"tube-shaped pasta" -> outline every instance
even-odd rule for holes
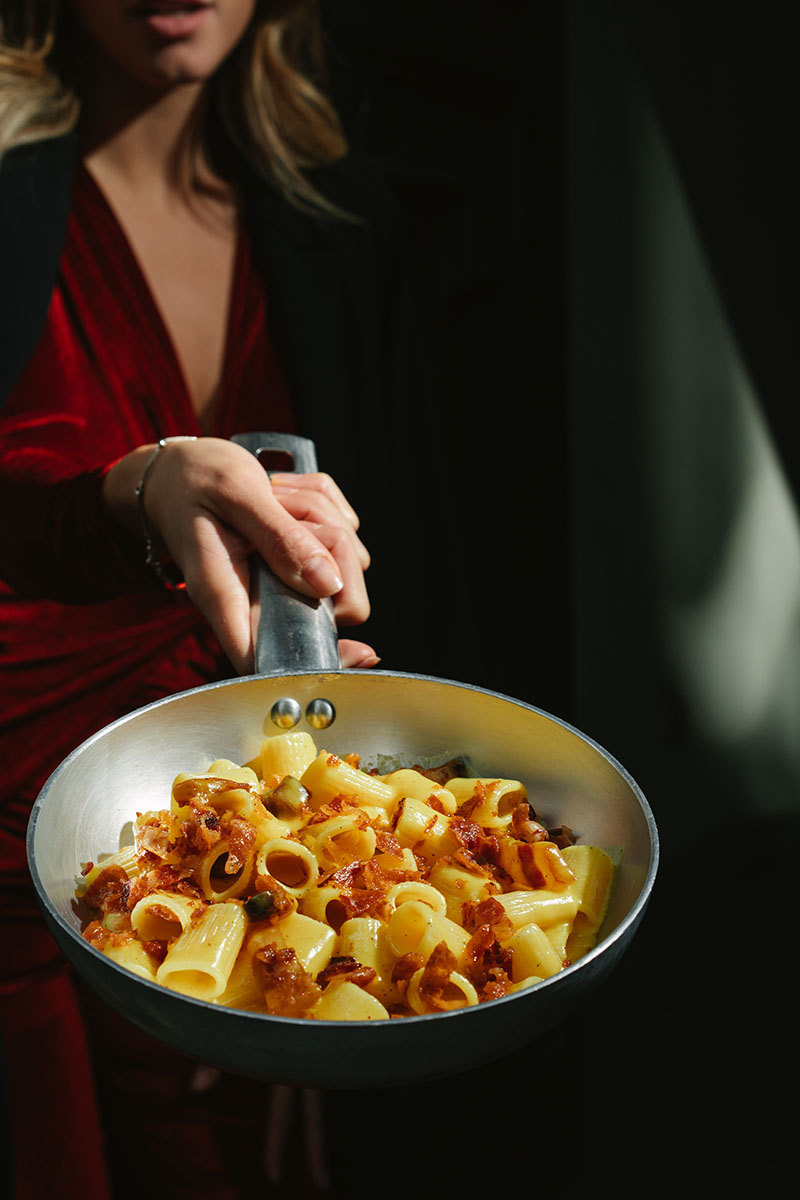
[[[248,888],[255,869],[255,853],[251,852],[245,864],[235,872],[227,873],[225,867],[229,856],[230,846],[227,838],[222,838],[201,861],[197,868],[195,878],[205,898],[211,901],[220,902],[234,899],[244,894]]]
[[[342,795],[357,798],[366,806],[374,806],[386,809],[395,804],[394,790],[376,776],[372,776],[323,750],[304,772],[300,782],[309,790],[311,806],[316,809]]]
[[[237,765],[226,759],[219,759],[212,763],[205,773],[181,773],[172,781],[171,808],[173,813],[183,816],[187,812],[186,805],[189,798],[194,796],[219,812],[231,812],[252,821],[263,818],[265,811],[259,795],[259,781],[255,772],[250,767]]]
[[[447,915],[445,898],[435,886],[420,880],[409,880],[400,882],[392,886],[386,894],[387,901],[391,908],[395,908],[400,904],[414,900],[426,904],[435,911],[443,915]]]
[[[398,988],[392,979],[392,972],[396,959],[387,942],[387,927],[383,922],[371,917],[354,917],[347,920],[340,926],[336,954],[351,957],[362,964],[375,970],[376,976],[364,989],[376,997],[385,1005],[400,1002],[402,998]]]
[[[172,941],[184,931],[206,906],[205,902],[196,898],[175,893],[161,892],[152,892],[141,899],[132,910],[130,918],[132,927],[139,938],[145,941],[155,940]]]
[[[575,875],[555,843],[547,841],[530,843],[513,840],[500,841],[498,863],[519,887],[542,888],[561,890],[575,883]]]
[[[410,847],[402,847],[400,855],[387,851],[378,852],[373,855],[373,862],[387,872],[400,872],[410,877],[420,874],[419,865]]]
[[[412,769],[399,769],[381,777],[383,781],[392,788],[397,799],[411,798],[427,803],[432,797],[439,803],[446,812],[451,813],[455,811],[457,804],[453,794],[424,775]]]
[[[228,759],[220,758],[210,764],[205,774],[212,777],[222,778],[254,787],[258,785],[258,777],[255,771],[249,766],[242,766]]]
[[[271,840],[285,837],[292,832],[292,822],[279,817],[265,809],[263,816],[251,819],[256,831],[255,848],[257,852],[265,843]]]
[[[565,920],[573,921],[578,911],[577,897],[571,888],[557,893],[544,888],[534,890],[519,890],[493,896],[502,906],[514,926],[518,929],[534,922],[544,929]]]
[[[291,776],[299,781],[304,773],[317,756],[318,751],[313,738],[308,732],[293,731],[275,734],[264,739],[261,746],[261,764],[262,778],[268,788],[274,788],[285,776]]]
[[[608,908],[614,876],[614,866],[611,857],[603,850],[595,846],[576,845],[565,849],[565,857],[576,874],[576,883],[573,889],[577,898],[578,910],[566,946],[566,954],[570,962],[575,962],[593,948]]]
[[[379,806],[362,804],[359,809],[375,830],[389,830],[391,823],[391,815],[388,810]]]
[[[377,998],[349,980],[341,980],[330,983],[325,989],[321,998],[310,1011],[311,1018],[330,1020],[365,1020],[388,1019],[390,1014]]]
[[[597,945],[597,927],[590,923],[584,915],[579,912],[571,929],[565,945],[565,956],[571,963],[577,961]]]
[[[172,785],[172,792],[173,806],[181,807],[180,800],[176,799],[175,793],[181,791],[181,785],[191,782],[196,782],[200,790],[203,784],[209,781],[225,780],[233,784],[240,784],[244,787],[258,786],[258,779],[256,774],[250,767],[238,765],[226,759],[220,759],[213,762],[205,772],[181,772],[175,778]]]
[[[462,907],[465,902],[478,903],[499,891],[499,885],[488,876],[472,871],[446,860],[437,860],[429,872],[428,881],[445,897],[446,915],[452,920],[460,924],[462,915]]]
[[[229,812],[242,817],[255,824],[262,820],[266,819],[268,815],[260,798],[251,791],[245,788],[230,788],[215,794],[209,798],[209,802],[218,813]]]
[[[508,990],[508,994],[522,991],[543,981],[542,976],[532,975],[513,983]]]
[[[387,938],[390,948],[398,957],[410,953],[419,953],[426,961],[438,943],[444,942],[458,961],[462,959],[470,936],[463,928],[439,913],[434,912],[426,903],[414,900],[406,902],[394,909],[388,921]]]
[[[598,929],[606,914],[614,876],[614,864],[609,854],[599,847],[586,845],[573,845],[564,849],[563,856],[576,878],[575,892],[579,911],[585,915],[589,923]]]
[[[393,833],[401,845],[410,847],[428,863],[439,857],[453,853],[458,847],[458,842],[451,829],[449,816],[440,813],[420,801],[410,797],[400,799],[396,809],[393,824]]]
[[[565,920],[545,928],[544,930],[555,952],[562,963],[569,958],[572,962],[571,956],[567,954],[567,943],[574,926],[573,922],[569,920]]]
[[[200,919],[189,926],[173,944],[157,972],[156,982],[180,993],[204,1000],[212,1000],[223,994],[245,935],[246,919],[242,905],[228,902],[210,905]]]
[[[248,941],[248,949],[254,954],[256,949],[271,944],[281,948],[292,948],[299,962],[311,975],[315,975],[330,963],[336,944],[336,932],[326,924],[298,912],[288,914],[282,920],[262,931],[254,931],[253,939]]]
[[[342,889],[331,885],[323,885],[308,889],[298,900],[298,911],[302,914],[328,924],[337,932],[349,914],[345,904],[342,900]]]
[[[479,1004],[479,998],[474,985],[463,975],[458,972],[451,972],[445,988],[438,996],[436,1005],[431,1005],[420,992],[420,986],[425,970],[420,968],[409,980],[405,1000],[407,1005],[417,1014],[462,1008]]]
[[[303,841],[317,860],[320,868],[324,871],[338,868],[352,862],[371,858],[376,846],[376,832],[366,821],[362,814],[354,812],[345,812],[321,822],[307,826],[302,834]]]
[[[155,982],[158,963],[146,950],[142,944],[133,937],[119,944],[108,943],[102,951],[106,956],[123,968],[144,979]]]
[[[457,777],[448,781],[444,787],[454,796],[459,807],[475,797],[475,805],[470,807],[469,818],[480,825],[491,828],[504,828],[510,824],[514,808],[521,803],[527,801],[527,790],[519,780],[483,778],[465,778]]]
[[[533,975],[546,979],[562,970],[563,963],[552,946],[545,932],[536,924],[530,923],[515,932],[506,944],[512,953],[512,980],[516,982]]]
[[[316,885],[319,874],[319,865],[317,859],[310,849],[295,839],[279,837],[265,842],[258,852],[256,859],[256,874],[272,876],[290,895],[299,897],[311,887]]]
[[[237,957],[224,990],[212,1002],[221,1006],[256,1012],[266,1012],[266,1007],[263,993],[257,984],[252,965],[252,956],[246,954],[243,949]]]
[[[137,849],[135,845],[130,845],[122,848],[115,853],[106,856],[100,861],[94,864],[88,872],[77,879],[80,891],[85,891],[97,878],[103,869],[113,866],[120,866],[130,879],[140,874]]]
[[[244,766],[219,758],[203,772],[176,775],[166,808],[137,814],[131,824],[135,842],[92,866],[76,882],[76,894],[99,922],[85,933],[107,955],[144,978],[213,1003],[254,1011],[325,1019],[368,1020],[468,1006],[502,993],[505,985],[516,991],[551,977],[594,947],[608,907],[615,871],[610,855],[594,846],[559,847],[531,816],[525,787],[519,780],[487,777],[455,778],[440,786],[420,768],[389,770],[381,776],[360,769],[356,753],[345,758],[318,748],[310,733],[290,731],[269,735],[266,721],[259,752]],[[129,911],[116,901],[130,890],[129,880],[147,870],[136,890],[174,876],[156,873],[156,865],[191,883],[187,890],[150,892]],[[314,983],[301,978],[298,963]]]
[[[224,991],[214,1002],[226,1007],[242,1008],[251,1011],[266,1011],[264,996],[256,981],[253,969],[253,959],[257,951],[267,945],[273,945],[281,949],[289,947],[293,949],[298,961],[310,975],[314,976],[330,962],[336,943],[336,934],[329,926],[297,913],[291,913],[276,924],[250,930],[247,934]]]

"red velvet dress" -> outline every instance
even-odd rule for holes
[[[99,492],[105,470],[131,449],[169,435],[201,432],[173,345],[126,237],[90,174],[79,169],[69,225],[47,323],[36,350],[0,416],[0,770],[0,1022],[5,1036],[14,1105],[19,1198],[64,1195],[64,1178],[79,1180],[82,1200],[107,1197],[81,1017],[72,978],[41,920],[27,873],[24,838],[30,806],[50,772],[78,743],[115,718],[156,698],[232,673],[207,624],[184,594],[166,591],[141,563],[141,555],[123,543],[104,515]],[[240,236],[237,250],[224,365],[208,433],[222,438],[246,430],[292,430],[292,414],[279,363],[267,335],[268,312],[263,283],[251,264],[246,237]],[[116,1046],[138,1063],[144,1063],[154,1044],[110,1019]],[[151,1105],[170,1086],[154,1074],[148,1085]],[[153,1051],[162,1068],[170,1056]],[[208,1194],[238,1196],[239,1191],[212,1191]]]

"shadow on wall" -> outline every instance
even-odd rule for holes
[[[579,722],[622,758],[648,793],[670,848],[679,854],[687,828],[712,831],[742,815],[757,818],[796,812],[800,786],[800,540],[797,515],[797,442],[788,440],[789,399],[797,387],[787,326],[788,275],[777,267],[783,245],[781,175],[775,168],[755,182],[749,172],[768,158],[757,135],[780,113],[767,76],[779,34],[735,5],[686,5],[591,4],[577,0],[570,5],[570,286],[573,354],[571,388],[574,415],[576,688]],[[742,98],[743,59],[750,63],[748,96]]]

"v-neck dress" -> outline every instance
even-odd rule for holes
[[[0,703],[0,889],[26,879],[24,834],[30,806],[51,770],[82,740],[116,717],[161,696],[232,674],[209,626],[184,594],[167,592],[142,564],[143,554],[123,543],[104,512],[99,491],[108,466],[134,448],[174,434],[206,434],[224,438],[248,430],[293,431],[292,410],[278,356],[269,338],[268,301],[262,279],[253,266],[246,233],[239,235],[229,305],[224,364],[208,428],[200,429],[174,345],[131,246],[104,195],[83,166],[77,174],[66,241],[44,331],[35,352],[0,415],[0,509],[5,515],[0,553]]]

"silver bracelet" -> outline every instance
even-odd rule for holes
[[[161,581],[171,590],[185,590],[185,583],[173,563],[168,560],[162,560],[155,552],[153,537],[147,519],[145,509],[145,487],[148,476],[161,452],[169,444],[174,442],[198,440],[195,435],[178,435],[160,439],[145,466],[140,480],[135,489],[138,505],[140,525],[146,552],[145,565],[152,569]]]

